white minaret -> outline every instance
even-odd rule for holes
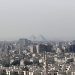
[[[44,55],[44,67],[43,65],[44,69],[44,75],[48,75],[48,67],[47,56],[47,52],[45,52]]]

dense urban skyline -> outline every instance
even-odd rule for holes
[[[14,39],[22,37],[24,37],[32,35],[39,35],[41,34],[47,37],[47,38],[54,39],[75,39],[75,20],[74,22],[75,18],[75,3],[74,5],[75,1],[73,0],[60,0],[62,1],[58,0],[11,0],[13,1],[7,0],[1,0],[0,3],[0,40]]]

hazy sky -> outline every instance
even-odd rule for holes
[[[51,39],[53,38],[60,39],[75,39],[75,0],[0,0],[0,39],[4,40],[5,39],[15,39],[20,37],[24,37],[28,36],[27,37],[31,35],[39,35],[41,34]]]

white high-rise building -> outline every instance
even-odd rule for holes
[[[38,54],[39,52],[39,45],[36,45],[36,48]]]

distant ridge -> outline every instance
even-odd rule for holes
[[[31,35],[28,39],[32,41],[47,41],[45,42],[49,41],[42,35],[37,36],[33,35]]]

